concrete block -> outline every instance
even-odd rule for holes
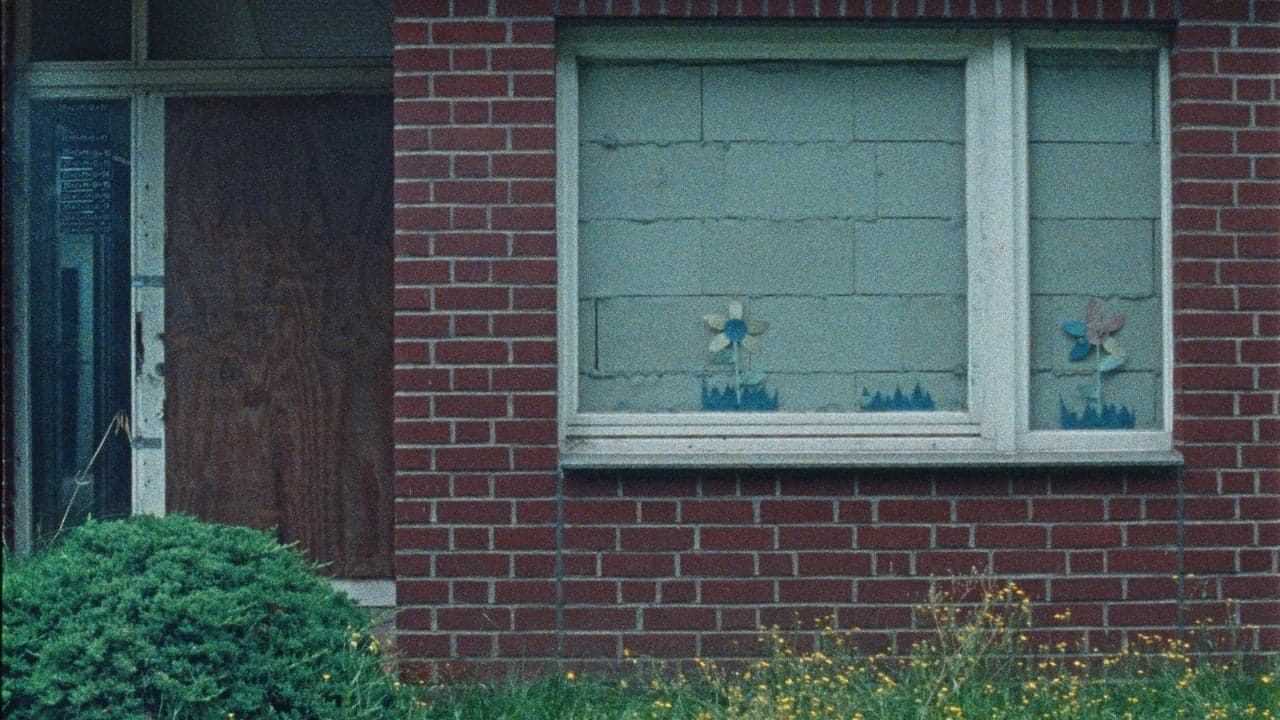
[[[653,373],[677,371],[696,372],[702,369],[707,357],[707,345],[714,334],[703,325],[702,315],[712,312],[724,312],[725,302],[718,298],[698,297],[625,297],[598,299],[597,345],[600,371],[608,373]]]
[[[857,274],[856,291],[860,294],[964,294],[967,288],[965,225],[963,221],[882,219],[874,222],[858,224],[854,265]]]
[[[703,293],[732,295],[809,294],[852,293],[854,281],[854,222],[838,220],[778,221],[758,221],[719,220],[701,223],[699,239],[701,257],[698,265],[699,285]]]
[[[788,219],[869,217],[873,215],[874,153],[867,144],[810,143],[797,145],[767,143],[711,143],[667,146],[645,145],[618,147],[589,144],[580,148],[580,216],[585,219],[630,219],[735,218]]]
[[[1158,218],[1160,190],[1158,145],[1153,144],[1129,144],[1031,143],[1029,151],[1030,209],[1032,218]]]
[[[847,64],[810,62],[804,63],[754,62],[731,65],[712,65],[704,68],[703,100],[705,140],[803,141],[820,140],[848,141],[854,137],[854,67]]]
[[[856,133],[860,140],[934,140],[962,142],[964,138],[964,70],[958,65],[904,63],[900,64],[863,66],[858,68],[855,76],[856,100]]]
[[[595,370],[597,361],[596,354],[596,300],[580,300],[578,304],[578,369],[585,372]]]
[[[963,218],[965,181],[963,145],[936,142],[922,143],[875,143],[876,167],[875,201],[877,217],[950,218]]]
[[[1030,224],[1030,286],[1032,294],[1150,297],[1157,289],[1156,226],[1154,220],[1033,220]]]
[[[1061,329],[1062,322],[1069,320],[1083,320],[1089,296],[1050,296],[1033,294],[1031,300],[1030,353],[1032,368],[1036,370],[1051,370],[1059,374],[1078,373],[1091,374],[1096,366],[1096,357],[1092,354],[1087,358],[1074,362],[1069,360],[1069,352],[1075,340]],[[1114,336],[1126,350],[1125,370],[1159,371],[1163,364],[1163,353],[1160,300],[1157,296],[1139,300],[1103,299],[1103,312],[1107,317],[1123,313],[1126,317],[1125,327]]]
[[[683,144],[670,146],[642,145],[616,147],[597,144],[586,144],[581,147],[579,179],[580,217],[587,220],[608,219],[626,219],[645,220],[717,217],[725,215],[726,191],[732,180],[726,169],[727,148],[723,145]]]
[[[1102,398],[1104,403],[1125,406],[1135,415],[1135,429],[1156,429],[1162,426],[1162,406],[1158,396],[1159,378],[1156,373],[1144,371],[1118,371],[1107,376],[1103,381]],[[1060,400],[1064,401],[1069,409],[1077,413],[1083,413],[1086,403],[1077,388],[1082,382],[1092,382],[1092,376],[1059,375],[1049,372],[1037,372],[1032,375],[1030,386],[1030,419],[1032,429],[1060,429]]]
[[[668,295],[697,294],[699,285],[700,238],[704,235],[702,221],[672,221],[650,222],[600,220],[580,222],[578,244],[579,295],[583,297],[607,297],[623,295]]]
[[[900,368],[901,341],[897,319],[901,311],[900,300],[890,297],[870,298],[851,296],[811,297],[784,297],[762,298],[753,302],[751,307],[756,316],[771,323],[771,329],[763,338],[763,349],[760,355],[761,369],[769,371],[816,372],[851,372],[873,370],[896,370]]]
[[[1033,65],[1029,70],[1028,106],[1028,133],[1031,141],[1135,142],[1152,142],[1156,136],[1154,113],[1154,67],[1073,67]]]
[[[835,218],[864,218],[873,216],[875,159],[872,147],[866,144],[810,143],[795,145],[747,143],[729,144],[725,155],[724,176],[694,179],[698,187],[714,181],[722,186],[723,213],[717,216],[784,219]]]
[[[666,63],[623,64],[589,63],[579,69],[579,133],[582,141],[610,144],[652,142],[699,141],[701,133],[701,68]]]
[[[579,410],[587,412],[688,412],[701,410],[700,380],[695,375],[686,373],[613,375],[579,374]]]
[[[956,297],[908,297],[901,300],[899,321],[902,355],[902,369],[910,372],[933,371],[964,373],[967,367],[967,311],[964,296]]]

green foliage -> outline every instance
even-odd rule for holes
[[[369,634],[370,616],[317,577],[298,551],[278,544],[268,532],[203,523],[181,515],[162,518],[143,516],[116,522],[92,522],[68,532],[58,544],[30,558],[5,557],[3,585],[3,715],[7,718],[317,718],[412,717],[415,701],[384,671],[376,640]]]
[[[698,658],[683,669],[647,660],[636,661],[632,673],[611,680],[582,677],[572,672],[534,682],[490,687],[478,684],[433,688],[427,695],[430,720],[538,720],[615,718],[619,720],[1184,720],[1278,720],[1280,716],[1280,656],[1253,657],[1195,653],[1187,640],[1142,635],[1110,654],[1035,641],[1030,598],[1014,584],[997,589],[967,588],[960,603],[940,594],[918,608],[917,627],[923,634],[904,657],[861,652],[856,646],[857,636],[824,624],[787,633],[774,628],[759,639],[761,657],[725,667]],[[1054,616],[1054,623],[1070,624],[1069,610]]]

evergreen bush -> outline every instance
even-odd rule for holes
[[[3,716],[7,718],[321,718],[410,717],[414,700],[382,669],[386,660],[371,633],[369,615],[319,577],[296,549],[280,545],[268,532],[204,523],[183,515],[162,518],[142,516],[116,522],[91,522],[70,532],[50,549],[28,558],[5,557],[3,580]]]

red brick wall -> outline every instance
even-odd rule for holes
[[[753,649],[756,627],[834,611],[842,628],[862,627],[870,644],[909,640],[912,608],[935,578],[978,570],[1017,581],[1042,602],[1041,620],[1069,605],[1074,635],[1098,646],[1134,629],[1170,632],[1203,616],[1248,625],[1245,641],[1257,648],[1280,648],[1280,423],[1276,419],[1280,374],[1280,213],[1279,2],[1183,0],[1174,41],[1176,440],[1187,461],[1186,473],[1114,469],[939,471],[610,472],[568,474],[561,516],[557,505],[554,148],[554,37],[556,16],[941,19],[1077,20],[1090,27],[1123,20],[1175,24],[1173,1],[1122,0],[689,0],[399,0],[396,5],[396,527],[399,646],[419,674],[546,663],[561,655],[583,664],[616,661],[625,649],[671,657],[731,655]]]

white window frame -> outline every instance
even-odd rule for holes
[[[582,25],[562,29],[557,44],[557,183],[560,465],[567,467],[898,466],[948,466],[1002,464],[1175,464],[1181,459],[1172,449],[1172,347],[1168,55],[1161,36],[1145,33],[1025,33],[995,29],[923,30],[779,26],[757,28],[683,25],[630,27]],[[585,412],[578,409],[578,278],[579,64],[590,60],[657,61],[768,60],[931,60],[963,63],[965,70],[965,141],[968,344],[968,400],[966,411],[857,413],[778,412],[710,413]],[[1159,50],[1158,106],[1161,143],[1161,258],[1163,313],[1163,427],[1157,430],[1031,431],[1029,425],[1028,189],[1026,159],[1026,51],[1028,47],[1140,49]]]
[[[132,10],[131,59],[111,61],[30,61],[30,0],[17,5],[15,88],[12,112],[15,155],[23,161],[6,192],[14,192],[14,329],[14,456],[15,549],[22,554],[33,548],[30,407],[30,315],[28,191],[30,180],[29,113],[33,101],[90,99],[129,100],[131,125],[130,232],[131,315],[129,347],[146,359],[141,372],[131,368],[131,513],[162,516],[166,513],[164,400],[164,122],[167,97],[316,95],[325,93],[390,94],[392,87],[391,59],[235,60],[150,60],[147,56],[147,0],[134,0]],[[334,585],[367,606],[394,605],[394,580],[334,579]]]

